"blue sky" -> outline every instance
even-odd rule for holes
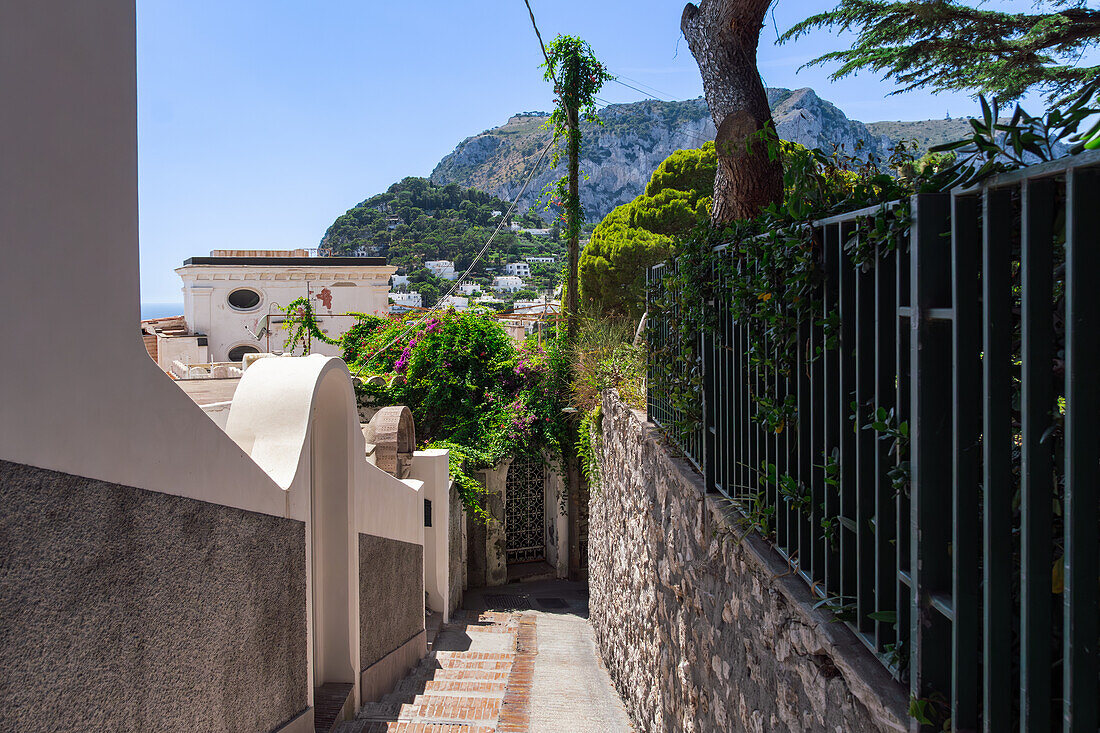
[[[139,201],[142,301],[180,302],[180,281],[173,271],[185,258],[221,248],[278,249],[316,246],[328,225],[350,207],[407,175],[425,175],[465,137],[503,123],[513,112],[550,109],[553,96],[538,67],[542,59],[523,0],[397,3],[342,0],[138,0]],[[698,68],[678,30],[683,2],[596,0],[531,0],[545,39],[567,32],[587,39],[610,70],[628,83],[655,88],[664,99],[692,99],[702,93]],[[761,38],[758,63],[767,86],[812,87],[855,119],[867,121],[961,116],[975,107],[964,95],[917,93],[887,97],[894,86],[869,75],[829,83],[827,68],[798,69],[806,60],[849,41],[826,31],[780,47],[775,36],[805,16],[833,6],[832,1],[780,0]],[[643,95],[613,82],[599,96],[611,102],[637,101]]]

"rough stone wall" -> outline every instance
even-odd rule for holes
[[[727,518],[728,508],[704,493],[702,482],[685,461],[672,457],[645,416],[630,410],[611,392],[603,398],[602,443],[598,451],[602,482],[591,498],[589,552],[591,621],[603,659],[639,731],[750,731],[757,733],[820,731],[835,733],[906,730],[906,694],[848,628],[814,606],[809,591],[769,546],[753,535],[737,542],[744,532]]]
[[[0,701],[0,730],[111,731],[187,730],[220,731],[264,731],[276,728],[307,708],[305,527],[299,522],[0,460]]]
[[[359,533],[360,629],[360,668],[365,670],[424,630],[425,610],[425,598],[423,578],[423,549],[421,545]]]

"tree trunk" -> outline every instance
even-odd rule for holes
[[[705,95],[717,131],[716,142],[718,165],[715,181],[712,220],[716,224],[725,224],[735,220],[753,218],[769,203],[782,201],[782,166],[776,149],[774,156],[769,156],[768,148],[776,142],[776,135],[764,87],[756,66],[756,55],[760,31],[771,0],[701,0],[698,6],[689,3],[682,12],[681,29],[690,49],[700,68]]]
[[[567,342],[571,345],[575,343],[578,325],[579,289],[578,277],[579,263],[579,240],[581,225],[576,206],[568,207],[568,271],[566,292]],[[567,112],[569,132],[568,149],[569,158],[568,166],[570,202],[579,202],[579,126],[578,111],[574,108],[569,108]]]

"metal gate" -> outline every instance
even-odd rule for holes
[[[506,557],[508,563],[545,560],[545,498],[546,470],[545,463],[538,457],[522,456],[516,458],[509,466],[506,479],[505,510]]]

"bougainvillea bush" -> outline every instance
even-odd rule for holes
[[[548,452],[553,456],[560,455],[563,435],[563,382],[554,343],[544,350],[536,345],[522,346],[516,343],[494,319],[481,313],[441,311],[426,319],[411,316],[401,320],[366,319],[350,331],[343,340],[345,360],[352,372],[362,377],[383,375],[386,385],[356,380],[360,399],[382,405],[407,404],[415,417],[418,442],[425,447],[443,447],[452,450],[452,471],[467,506],[479,514],[482,490],[468,472],[495,464],[510,456]]]

